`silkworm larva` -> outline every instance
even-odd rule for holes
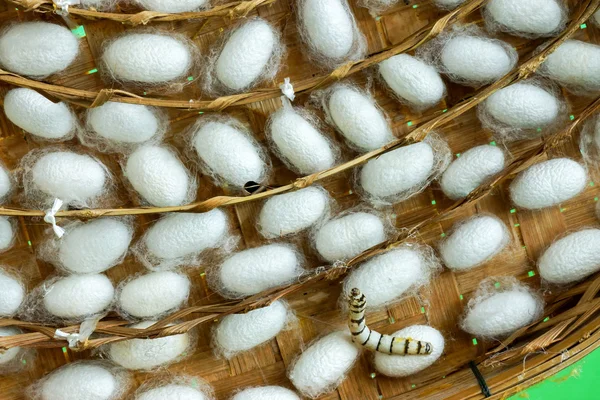
[[[349,298],[349,319],[348,323],[353,342],[359,344],[369,350],[386,354],[405,355],[426,355],[431,354],[433,349],[431,343],[407,338],[396,337],[388,335],[383,335],[370,329],[365,323],[366,297],[362,294],[358,288],[353,288],[350,293]]]

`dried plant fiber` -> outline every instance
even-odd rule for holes
[[[260,387],[254,387],[245,389],[235,394],[230,400],[262,400],[266,399],[287,400],[300,400],[300,398],[292,391],[286,388],[278,386],[262,386]]]
[[[103,312],[111,305],[115,291],[111,281],[104,275],[98,274],[96,275],[73,275],[58,279],[46,289],[43,299],[44,306],[48,313],[56,317],[67,319],[80,319],[89,316],[97,315]]]
[[[21,347],[13,347],[0,353],[0,371],[2,371],[3,367],[11,363],[20,355],[21,351]],[[0,327],[0,337],[14,336],[22,333],[20,329],[13,327]],[[0,274],[0,288],[2,285],[2,277]]]

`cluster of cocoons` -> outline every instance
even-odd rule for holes
[[[510,234],[505,224],[497,217],[490,215],[478,215],[461,222],[456,225],[450,234],[440,244],[439,249],[440,255],[445,265],[449,268],[456,271],[463,271],[471,269],[489,260],[502,251],[510,242]]]
[[[0,266],[0,316],[5,317],[13,316],[20,308],[25,298],[25,288],[22,282],[18,278],[7,272],[4,268]]]
[[[568,88],[577,91],[596,91],[600,89],[600,46],[576,40],[568,40],[563,43],[552,53],[548,56],[542,65],[540,72],[551,79]]]
[[[360,354],[360,349],[353,343],[349,331],[336,331],[313,342],[294,362],[288,372],[288,377],[301,394],[310,398],[314,398],[334,390],[344,379],[346,374],[352,367]]]
[[[0,164],[0,204],[5,201],[12,189],[12,185],[10,173],[1,162]]]
[[[262,400],[266,399],[289,400],[300,400],[297,394],[290,390],[286,388],[278,386],[263,386],[259,387],[254,387],[245,389],[236,393],[230,400]]]
[[[163,13],[176,13],[196,11],[207,7],[211,4],[209,0],[135,0],[138,5],[146,10],[155,11]]]
[[[167,399],[188,400],[213,400],[214,398],[211,394],[211,390],[209,386],[203,383],[199,383],[199,378],[193,378],[190,383],[185,381],[181,382],[175,381],[172,383],[168,383],[149,389],[144,389],[141,391],[136,392],[134,400],[163,400]]]
[[[268,306],[254,310],[244,314],[237,314],[229,315],[223,318],[214,331],[214,335],[213,340],[218,353],[229,359],[238,353],[250,350],[274,338],[279,332],[285,328],[288,317],[288,308],[285,302],[277,301]]]
[[[515,180],[510,184],[510,196],[513,203],[520,208],[529,209],[539,209],[552,206],[557,205],[574,197],[584,190],[588,181],[586,170],[582,165],[568,158],[558,158],[535,164],[519,174]]]
[[[307,229],[315,224],[327,215],[330,209],[330,205],[331,199],[328,192],[323,187],[309,187],[291,193],[287,193],[272,197],[266,201],[260,212],[257,223],[261,234],[266,238],[271,239],[297,233]]]
[[[529,37],[537,37],[550,36],[560,31],[564,25],[566,18],[566,11],[564,6],[560,0],[492,0],[485,5],[484,14],[486,21],[486,25],[493,30],[497,29],[520,36]]]
[[[467,197],[471,192],[503,170],[505,163],[505,159],[504,152],[496,146],[488,145],[480,145],[472,148],[464,152],[457,159],[452,162],[444,172],[440,180],[440,186],[445,195],[451,199],[456,200]]]
[[[70,139],[73,135],[78,125],[76,118],[70,108],[64,102],[54,103],[34,90],[26,88],[17,88],[8,91],[4,98],[4,110],[8,119],[17,126],[37,138],[52,140],[63,140]]]
[[[6,217],[0,217],[0,253],[1,253],[9,249],[12,245],[14,240],[15,234],[13,230],[13,225],[10,219]]]
[[[45,22],[23,22],[12,25],[0,35],[0,63],[4,69],[19,74],[28,76],[35,79],[41,79],[47,76],[63,71],[73,62],[79,53],[79,42],[69,29],[59,25]]]
[[[0,353],[0,374],[4,375],[3,374],[7,372],[12,372],[21,368],[22,368],[22,365],[19,366],[21,360],[24,354],[23,348],[16,346],[18,347],[13,347]],[[0,337],[15,336],[23,333],[21,330],[15,327],[0,327]],[[2,278],[0,274],[0,283]]]

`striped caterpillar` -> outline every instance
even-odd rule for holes
[[[433,349],[431,343],[427,342],[381,334],[372,330],[366,326],[365,321],[366,297],[362,294],[358,288],[353,288],[350,293],[349,298],[349,319],[348,323],[353,342],[359,344],[369,350],[380,352],[385,354],[406,355],[430,355]]]

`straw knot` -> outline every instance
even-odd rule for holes
[[[305,177],[299,178],[293,183],[294,188],[297,189],[302,189],[312,185],[317,179],[318,178],[318,174],[313,174]]]

